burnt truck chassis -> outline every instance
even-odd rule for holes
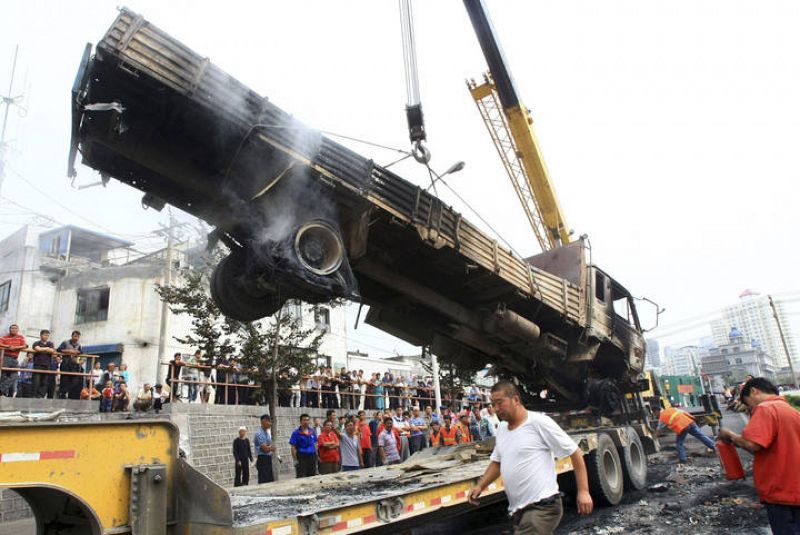
[[[640,381],[644,360],[643,341],[630,294],[586,261],[586,248],[581,241],[524,260],[516,257],[436,197],[302,123],[134,13],[124,9],[93,52],[88,44],[72,91],[73,122],[69,172],[73,176],[78,152],[84,164],[145,192],[143,204],[160,209],[167,202],[214,225],[211,238],[223,240],[232,252],[216,269],[211,286],[212,295],[226,314],[247,321],[273,314],[288,298],[320,303],[342,297],[370,305],[365,321],[414,345],[427,346],[443,360],[477,370],[491,363],[497,376],[517,378],[528,404],[552,411],[585,409],[616,423],[645,420],[639,392],[647,386]],[[626,299],[632,309],[632,322],[614,315],[610,307],[611,297]],[[595,287],[602,278],[608,286],[607,306],[597,301]],[[544,400],[538,394],[545,388],[551,394]]]

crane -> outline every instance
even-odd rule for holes
[[[559,202],[536,136],[530,111],[520,99],[495,31],[483,0],[463,0],[489,69],[480,84],[473,80],[468,80],[467,85],[482,117],[532,228],[543,251],[547,251],[570,243],[570,230]]]

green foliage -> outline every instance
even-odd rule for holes
[[[800,410],[800,395],[785,395],[786,400],[793,406],[799,410]]]
[[[241,347],[240,354],[242,367],[251,370],[250,375],[256,382],[262,385],[262,395],[267,399],[273,383],[273,379],[277,380],[277,387],[285,392],[296,381],[298,376],[307,375],[315,370],[319,347],[325,333],[314,326],[304,327],[301,319],[288,312],[290,307],[285,306],[269,320],[264,320],[242,324],[236,335]],[[314,313],[320,305],[304,305]]]
[[[248,370],[248,375],[262,386],[260,394],[263,399],[270,399],[274,375],[280,388],[289,388],[298,375],[304,375],[313,372],[316,366],[316,358],[324,333],[315,326],[304,328],[301,319],[288,312],[291,307],[285,306],[273,317],[249,323],[235,320],[223,315],[209,294],[209,281],[213,268],[222,256],[222,251],[216,250],[206,258],[199,267],[181,269],[179,282],[167,286],[156,284],[156,291],[162,300],[166,302],[173,313],[189,315],[192,319],[192,327],[186,335],[174,337],[180,344],[200,349],[207,358],[217,359],[222,356],[230,356],[238,353],[242,366]],[[320,305],[303,305],[314,314]],[[342,301],[333,301],[330,306],[341,306]]]
[[[192,318],[192,329],[183,336],[174,337],[180,344],[200,349],[207,357],[215,360],[221,356],[231,354],[234,350],[233,342],[240,327],[239,323],[224,316],[208,293],[209,278],[213,268],[212,262],[218,258],[218,254],[208,258],[200,268],[185,268],[180,271],[180,282],[168,286],[157,284],[155,289],[162,301],[166,302],[172,312],[176,314],[186,314]]]

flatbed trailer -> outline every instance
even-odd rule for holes
[[[236,488],[222,488],[178,456],[178,429],[166,420],[137,419],[95,422],[61,422],[0,424],[0,488],[14,489],[28,501],[35,514],[39,533],[49,533],[58,527],[61,534],[222,535],[287,535],[350,534],[403,529],[457,515],[469,510],[467,495],[487,467],[494,440],[442,448],[427,448],[398,465]],[[603,501],[609,489],[622,495],[623,483],[630,476],[624,468],[636,431],[611,427],[570,434],[585,452],[595,498]],[[502,478],[487,488],[481,500],[482,507],[505,500]],[[556,471],[569,479],[572,468],[569,457],[557,461]],[[108,443],[114,443],[113,455],[108,452]]]

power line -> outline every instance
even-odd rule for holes
[[[426,167],[437,176],[438,181],[440,182],[452,193],[479,219],[519,258],[524,258],[490,223],[474,208],[460,195],[439,175],[428,166]]]

